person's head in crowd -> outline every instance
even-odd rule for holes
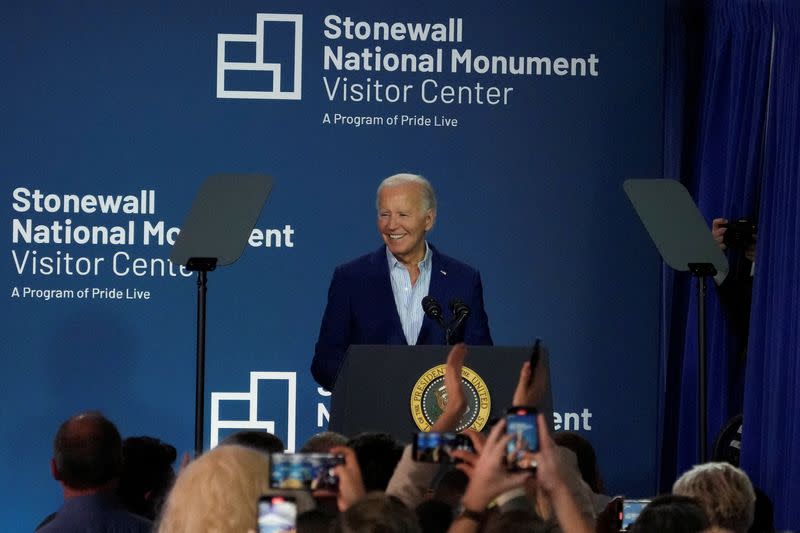
[[[285,446],[281,439],[274,435],[265,431],[246,430],[237,432],[230,435],[221,441],[219,445],[238,445],[243,446],[260,451],[267,454],[274,453],[283,453],[285,450]]]
[[[102,531],[151,532],[152,522],[144,517],[128,511],[119,500],[117,493],[123,465],[122,439],[115,425],[99,412],[86,412],[70,418],[59,427],[54,442],[54,456],[51,461],[52,476],[62,485],[64,503],[57,512],[49,516],[37,527],[37,531],[44,533],[68,531]]]
[[[58,430],[54,440],[54,456],[51,462],[51,468],[54,478],[64,486],[65,497],[115,489],[122,469],[122,440],[116,426],[99,412],[87,412],[72,417],[63,423]]]
[[[436,483],[434,493],[432,499],[446,503],[455,509],[460,503],[469,481],[468,476],[460,470],[452,469],[445,472]]]
[[[377,224],[379,232],[389,251],[401,262],[421,261],[426,251],[425,236],[433,227],[436,216],[436,198],[431,184],[422,176],[411,174],[396,174],[385,179],[378,187],[376,205],[378,213]]]
[[[642,511],[630,529],[631,533],[701,533],[709,527],[709,521],[701,505],[694,499],[686,496],[674,495],[662,495],[653,499]]]
[[[161,533],[194,533],[204,531],[213,531],[219,533],[240,533],[255,529],[258,497],[268,492],[269,458],[264,453],[238,445],[218,446],[187,465],[179,474],[163,508],[156,530]]]
[[[342,434],[331,431],[324,431],[313,436],[300,448],[300,453],[328,453],[331,448],[339,446],[344,446],[348,443],[348,438]]]
[[[123,504],[130,511],[152,520],[157,516],[175,477],[174,471],[172,466],[177,457],[177,452],[174,446],[165,443],[156,438],[142,436],[126,438],[122,443],[123,463],[122,473],[117,492]]]
[[[453,508],[447,503],[433,499],[421,503],[416,507],[415,512],[422,533],[443,533],[447,531],[453,520]]]
[[[738,533],[746,533],[753,521],[756,497],[750,480],[743,471],[727,463],[707,463],[696,466],[682,475],[673,486],[673,494],[693,497],[699,501],[706,513],[711,525]]]
[[[367,495],[349,507],[339,518],[336,529],[337,533],[421,533],[415,514],[399,501],[382,493],[375,492]]]
[[[558,445],[569,449],[573,451],[577,457],[578,467],[582,478],[594,493],[600,494],[604,493],[603,481],[600,473],[594,448],[588,440],[579,434],[571,431],[561,431],[553,434],[553,440]]]
[[[346,445],[355,451],[366,491],[384,491],[387,486],[402,455],[403,448],[391,435],[384,433],[363,433],[351,439]]]
[[[543,520],[531,510],[514,509],[509,511],[489,513],[488,518],[482,532],[483,533],[555,533],[559,531],[558,526],[555,522],[547,522]]]

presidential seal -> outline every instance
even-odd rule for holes
[[[447,402],[447,393],[444,382],[445,364],[441,364],[426,371],[418,380],[412,390],[410,401],[411,414],[418,428],[426,433],[443,412]],[[468,428],[478,431],[482,430],[488,420],[491,407],[491,400],[489,391],[485,383],[479,375],[471,369],[463,366],[461,379],[467,403],[466,411],[459,422],[456,431],[460,432]]]

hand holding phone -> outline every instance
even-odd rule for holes
[[[342,464],[343,458],[339,455],[321,453],[297,454],[290,454],[272,453],[270,457],[270,487],[278,489],[304,490],[330,490],[335,491],[338,485],[338,479],[334,470],[337,465]]]
[[[536,339],[531,351],[529,358],[521,367],[519,378],[512,400],[512,405],[519,406],[535,406],[540,404],[544,399],[544,395],[548,392],[547,375],[547,354],[546,347],[540,339]]]
[[[360,468],[357,457],[353,449],[342,446],[332,448],[330,452],[340,455],[344,461],[334,468],[339,477],[339,484],[337,496],[337,506],[340,512],[344,512],[352,505],[361,499],[366,493]]]
[[[458,450],[463,450],[475,453],[471,440],[465,435],[457,433],[422,432],[413,434],[412,447],[412,456],[415,461],[444,464],[455,464],[462,461],[452,456],[452,452]]]

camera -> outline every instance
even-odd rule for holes
[[[723,235],[723,243],[730,248],[745,248],[755,243],[755,236],[757,232],[757,226],[755,222],[747,218],[742,218],[735,221],[720,226],[728,229]]]

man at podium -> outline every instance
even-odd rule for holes
[[[377,191],[377,227],[384,243],[379,249],[336,268],[329,288],[327,305],[323,316],[311,370],[316,381],[328,390],[332,390],[350,344],[391,344],[395,345],[446,344],[445,333],[438,323],[425,316],[422,304],[423,297],[432,296],[443,308],[456,300],[463,302],[470,311],[454,342],[461,341],[473,345],[491,345],[492,341],[483,302],[483,290],[479,272],[469,266],[443,254],[425,240],[436,219],[436,198],[431,184],[421,176],[410,174],[397,174],[384,179]]]

